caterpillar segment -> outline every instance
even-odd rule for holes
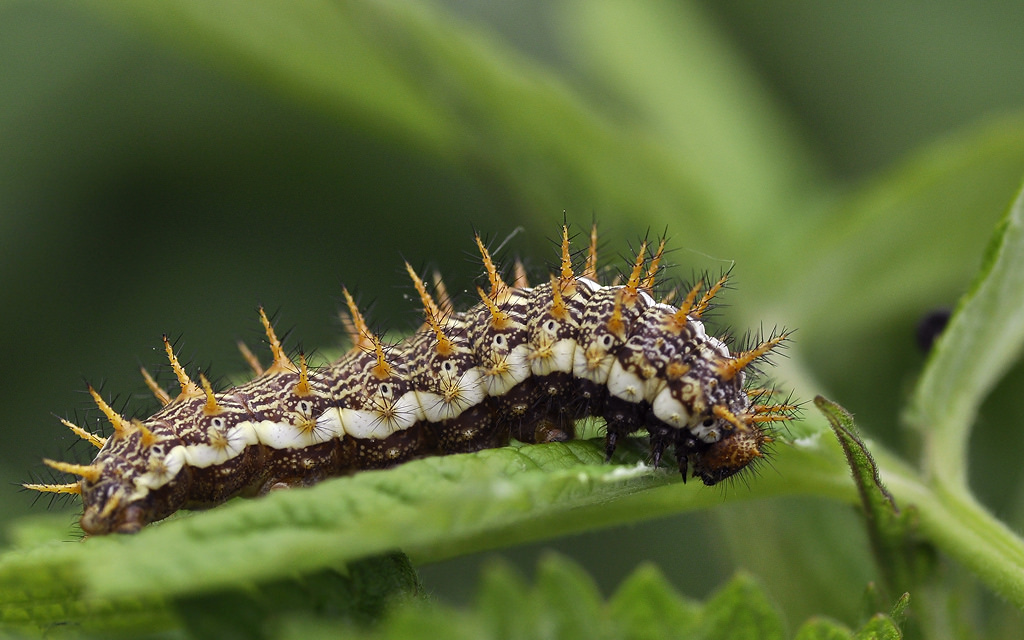
[[[576,421],[595,415],[606,422],[606,452],[609,459],[622,439],[642,431],[649,434],[652,464],[659,465],[666,451],[673,450],[682,478],[697,477],[709,486],[729,478],[764,456],[772,424],[790,419],[797,408],[788,402],[770,405],[771,390],[749,387],[750,367],[781,346],[789,334],[777,334],[737,354],[706,330],[701,318],[725,284],[727,275],[707,289],[698,281],[677,307],[653,297],[666,244],[661,241],[650,257],[644,241],[624,283],[604,286],[597,281],[597,234],[592,230],[579,275],[574,268],[568,229],[563,226],[557,271],[546,282],[529,288],[522,264],[517,262],[512,283],[506,283],[482,239],[476,238],[487,281],[475,306],[456,312],[437,273],[432,275],[433,293],[412,266],[405,265],[423,306],[424,326],[399,344],[387,345],[371,331],[347,289],[342,290],[348,311],[342,317],[352,348],[334,363],[313,369],[300,353],[298,365],[287,356],[265,311],[258,309],[274,362],[266,369],[243,344],[239,348],[255,375],[251,381],[217,393],[204,375],[197,384],[185,372],[165,335],[164,348],[181,390],[176,397],[164,391],[145,370],[142,376],[163,408],[145,420],[129,420],[116,413],[93,388],[90,393],[114,430],[106,439],[63,421],[72,431],[100,450],[89,466],[45,460],[54,470],[76,477],[68,484],[28,484],[24,487],[43,492],[81,494],[84,506],[81,525],[86,534],[131,533],[182,508],[210,508],[236,495],[255,496],[279,488],[309,485],[329,477],[389,466],[420,456],[468,452],[506,445],[512,438],[526,442],[553,442],[574,439]]]

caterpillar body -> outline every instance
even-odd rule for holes
[[[723,341],[707,333],[701,318],[727,277],[707,288],[699,281],[677,307],[651,297],[665,242],[648,259],[644,242],[626,283],[606,286],[598,283],[595,230],[580,274],[574,273],[568,229],[563,226],[560,270],[546,283],[530,288],[519,268],[512,284],[504,282],[486,247],[477,236],[490,290],[477,289],[481,301],[466,311],[455,313],[438,279],[433,297],[416,271],[406,265],[424,306],[425,326],[402,342],[389,346],[371,332],[347,290],[348,328],[354,346],[337,361],[323,368],[310,368],[302,354],[297,365],[286,354],[263,310],[259,311],[275,361],[266,370],[243,348],[257,376],[249,382],[217,393],[202,374],[198,385],[185,373],[165,335],[163,343],[182,390],[174,399],[142,371],[162,408],[148,418],[130,420],[118,414],[90,387],[94,400],[114,429],[105,439],[64,420],[74,432],[100,449],[89,465],[44,460],[50,467],[78,477],[69,484],[25,484],[36,491],[79,494],[83,501],[82,529],[88,534],[131,533],[182,508],[209,508],[237,495],[260,495],[276,488],[309,485],[331,476],[390,466],[423,455],[469,452],[506,445],[511,437],[526,442],[563,441],[575,437],[575,422],[590,415],[605,419],[608,457],[620,439],[642,430],[648,433],[654,466],[671,447],[685,481],[688,472],[710,486],[737,473],[764,455],[771,423],[791,419],[794,405],[760,403],[771,391],[750,388],[750,368],[787,338],[782,332],[734,354]]]

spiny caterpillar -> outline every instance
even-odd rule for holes
[[[277,488],[309,485],[331,476],[390,466],[423,455],[469,452],[506,445],[511,438],[530,443],[564,441],[575,437],[575,421],[594,415],[606,421],[606,452],[609,459],[619,440],[644,429],[649,435],[653,466],[671,445],[685,481],[688,471],[710,486],[732,476],[763,455],[770,423],[791,419],[794,405],[760,403],[772,391],[747,387],[748,367],[780,345],[788,334],[780,333],[734,355],[721,339],[706,334],[701,318],[728,276],[707,288],[698,281],[677,307],[651,297],[664,249],[664,240],[648,260],[643,242],[626,283],[607,286],[597,283],[597,230],[592,231],[582,273],[574,273],[567,226],[562,229],[560,270],[546,283],[530,288],[519,262],[512,285],[505,282],[481,239],[477,238],[490,290],[476,288],[481,301],[463,313],[455,311],[439,279],[435,280],[436,301],[418,274],[405,264],[424,306],[425,323],[417,333],[390,347],[370,330],[347,289],[348,330],[354,346],[334,364],[312,369],[301,352],[297,366],[286,354],[262,308],[260,313],[274,361],[265,371],[243,345],[243,352],[257,376],[249,382],[217,393],[203,374],[197,384],[186,374],[166,336],[163,344],[182,391],[174,399],[143,370],[145,381],[163,407],[144,421],[119,416],[91,386],[90,394],[114,429],[105,439],[63,420],[78,435],[100,450],[89,465],[43,460],[51,468],[79,477],[69,484],[25,484],[30,490],[81,495],[84,505],[81,527],[88,534],[131,533],[182,508],[209,508],[237,495],[260,495]]]

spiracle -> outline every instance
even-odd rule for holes
[[[257,376],[247,383],[217,393],[202,374],[198,384],[185,373],[165,335],[164,347],[182,390],[173,398],[143,371],[148,386],[163,406],[149,418],[130,420],[116,413],[91,386],[92,398],[114,428],[110,437],[100,437],[64,420],[65,425],[100,450],[89,465],[43,460],[49,467],[78,477],[69,484],[24,484],[41,492],[80,494],[84,507],[80,525],[87,534],[132,533],[183,508],[209,508],[237,495],[258,496],[276,488],[310,485],[329,477],[390,466],[421,456],[468,452],[507,445],[511,438],[534,444],[574,439],[576,421],[594,415],[606,423],[606,453],[610,458],[621,439],[646,430],[655,467],[671,447],[684,481],[689,473],[710,486],[730,477],[764,456],[772,423],[792,419],[794,405],[761,403],[772,391],[752,387],[750,366],[778,347],[789,335],[783,331],[734,354],[721,339],[708,334],[701,319],[725,283],[727,275],[708,287],[697,281],[677,307],[651,297],[666,243],[662,241],[649,260],[644,241],[625,284],[603,285],[598,283],[596,230],[592,232],[582,272],[574,272],[568,228],[563,225],[560,268],[547,282],[530,288],[518,263],[514,282],[506,284],[480,237],[476,239],[488,280],[488,290],[477,288],[480,301],[466,311],[455,311],[438,278],[432,295],[418,273],[405,264],[424,306],[425,323],[418,332],[392,346],[370,331],[350,293],[345,289],[351,349],[331,365],[312,369],[302,353],[297,364],[288,357],[263,309],[259,309],[274,361],[265,371],[250,351],[242,350]]]

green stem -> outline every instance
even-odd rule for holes
[[[996,593],[1011,602],[1020,609],[1024,609],[1024,541],[991,514],[966,490],[939,485],[925,485],[914,475],[902,470],[893,473],[887,472],[883,474],[884,482],[902,505],[912,504],[918,509],[921,534],[946,554],[963,564]]]

